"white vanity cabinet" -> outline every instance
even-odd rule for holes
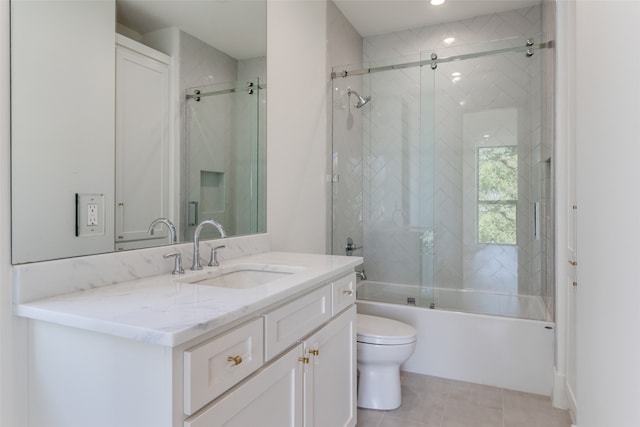
[[[70,427],[90,425],[94,427],[202,427],[225,426],[252,427],[327,427],[356,426],[356,386],[355,293],[348,292],[355,284],[355,274],[351,272],[327,283],[321,283],[286,299],[282,304],[273,303],[219,328],[175,347],[171,347],[35,320],[29,321],[29,427]]]
[[[257,374],[241,385],[185,421],[184,427],[245,427],[249,426],[280,427],[331,427],[356,426],[356,383],[355,294],[343,293],[344,286],[355,286],[355,274],[350,274],[321,287],[291,302],[264,314],[265,324],[265,359],[271,362]],[[330,314],[339,308],[344,308],[334,318]],[[335,299],[336,289],[343,298]],[[353,297],[348,304],[347,296]],[[284,349],[290,349],[282,356]]]
[[[247,381],[194,416],[185,420],[184,427],[247,427],[251,426],[278,427],[300,427],[355,426],[356,390],[355,377],[355,305],[351,307],[314,334],[281,356],[277,357],[274,362]]]

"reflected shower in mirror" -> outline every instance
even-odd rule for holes
[[[266,45],[266,0],[231,2],[222,0],[178,1],[129,0],[86,2],[71,0],[12,0],[12,264],[163,245],[169,243],[169,228],[160,221],[148,232],[153,221],[163,217],[175,225],[178,243],[193,239],[193,227],[188,227],[190,215],[221,221],[231,235],[264,232],[265,145]],[[252,97],[241,91],[213,107],[192,107],[196,102],[186,96],[191,89],[241,85],[256,84]],[[195,147],[190,147],[195,123],[206,123]],[[201,153],[197,164],[188,157],[195,153]],[[209,105],[211,96],[197,104]],[[253,101],[240,100],[242,94]]]
[[[248,78],[240,81],[190,88],[187,92],[186,116],[187,120],[186,189],[183,193],[186,197],[186,211],[182,228],[188,236],[192,236],[195,228],[202,219],[214,219],[225,226],[226,231],[234,235],[254,234],[265,230],[265,170],[263,166],[265,153],[264,135],[264,108],[260,108],[264,101],[265,87],[258,78],[252,80]],[[216,236],[215,230],[205,229],[202,233],[202,238],[212,238]],[[262,64],[256,64],[260,69]]]

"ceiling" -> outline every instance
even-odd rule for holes
[[[118,22],[142,34],[159,29],[172,26],[177,27],[237,59],[247,59],[266,55],[266,0],[181,0],[177,1],[157,0],[117,0],[117,18]],[[441,6],[431,6],[428,0],[334,0],[337,6],[362,37],[399,31],[469,18],[476,16],[516,9],[538,4],[542,0],[448,0]]]
[[[540,4],[542,0],[448,0],[440,6],[432,6],[428,0],[333,0],[337,6],[362,37],[383,34],[465,19],[472,17],[522,8]]]
[[[242,59],[266,56],[266,0],[181,0],[177,1],[157,0],[117,0],[117,22],[141,34],[168,27],[177,27],[234,58]]]

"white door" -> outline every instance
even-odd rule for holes
[[[332,427],[355,426],[356,420],[356,340],[355,329],[356,309],[354,304],[349,309],[341,314],[325,327],[305,341],[305,357],[309,358],[308,370],[305,376],[305,427]]]
[[[116,239],[116,247],[132,240],[147,240],[147,246],[150,239],[155,239],[159,245],[167,242],[167,230],[164,226],[151,236],[147,234],[149,224],[156,218],[169,217],[170,196],[169,187],[169,139],[169,60],[168,56],[120,36],[116,48]]]

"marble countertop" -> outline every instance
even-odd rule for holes
[[[177,276],[166,274],[57,296],[17,305],[14,312],[20,316],[112,335],[148,343],[174,347],[257,312],[262,309],[350,271],[362,263],[362,258],[324,255],[276,252],[267,252],[226,261],[219,267],[206,267],[201,271],[195,272],[185,269],[185,274]],[[205,273],[215,274],[237,268],[243,264],[252,264],[256,268],[268,269],[267,265],[288,266],[300,268],[295,272],[251,289],[236,289],[186,283]]]

